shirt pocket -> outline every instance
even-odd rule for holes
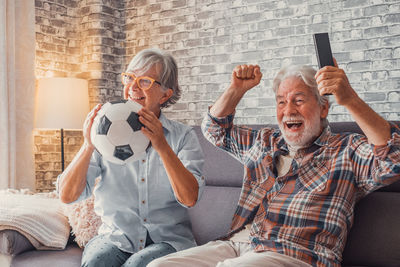
[[[327,166],[328,162],[327,160],[321,161],[317,159],[313,159],[310,163],[305,165],[301,168],[299,172],[298,177],[296,184],[300,191],[317,192],[321,192],[321,193],[327,189],[329,180],[329,169]]]
[[[155,165],[156,170],[155,171],[155,181],[156,181],[155,185],[158,190],[163,190],[171,188],[170,182],[165,168],[161,160],[158,160]]]
[[[273,172],[273,158],[271,153],[264,153],[260,156],[250,156],[244,164],[247,170],[246,175],[248,177],[245,177],[248,182],[253,184],[257,183],[258,184],[262,184],[266,182],[271,180],[271,176],[275,180],[275,176]]]

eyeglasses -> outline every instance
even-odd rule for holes
[[[122,78],[122,82],[124,86],[130,85],[135,82],[136,82],[139,88],[143,90],[147,90],[151,88],[154,83],[154,82],[160,85],[161,87],[161,83],[150,77],[144,76],[136,77],[134,74],[130,73],[123,73],[121,74]]]

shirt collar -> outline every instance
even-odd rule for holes
[[[160,113],[159,119],[162,124],[163,128],[169,132],[171,131],[172,127],[172,126],[170,122],[163,113],[161,110]]]
[[[321,146],[327,146],[329,141],[329,139],[331,135],[331,130],[329,124],[328,126],[324,128],[321,134],[314,142],[314,144]]]

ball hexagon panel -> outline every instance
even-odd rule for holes
[[[129,143],[130,146],[134,148],[135,153],[139,154],[139,153],[143,152],[144,154],[149,144],[149,140],[148,139],[141,131],[136,131],[138,132],[134,132]],[[138,157],[142,155],[137,155]]]
[[[108,102],[106,103],[105,103],[97,113],[96,118],[98,117],[102,117],[105,113],[108,108],[112,105],[112,104]]]
[[[141,105],[133,101],[127,101],[125,104],[126,106],[130,108],[130,110],[134,112],[138,112],[142,107]]]
[[[133,132],[126,120],[123,121],[119,120],[117,121],[113,121],[111,125],[107,134],[107,136],[110,142],[111,143],[115,146],[119,146],[128,144],[130,140],[133,133]]]
[[[92,142],[95,146],[98,152],[103,155],[111,154],[112,155],[115,148],[115,146],[111,143],[110,142],[106,135],[97,135],[92,138]]]
[[[105,114],[110,121],[122,120],[126,120],[129,116],[131,112],[130,107],[124,104],[126,103],[117,103],[110,106],[110,107],[105,110]]]

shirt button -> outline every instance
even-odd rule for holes
[[[142,250],[144,248],[141,246],[140,245],[139,250]]]
[[[145,204],[145,200],[142,200],[142,204]]]
[[[141,238],[140,242],[143,243],[143,240]]]
[[[146,217],[145,219],[143,219],[144,222],[148,222],[147,221]]]
[[[145,163],[147,161],[144,159],[142,159],[142,163]]]
[[[141,181],[144,182],[146,180],[143,178],[141,178]]]

